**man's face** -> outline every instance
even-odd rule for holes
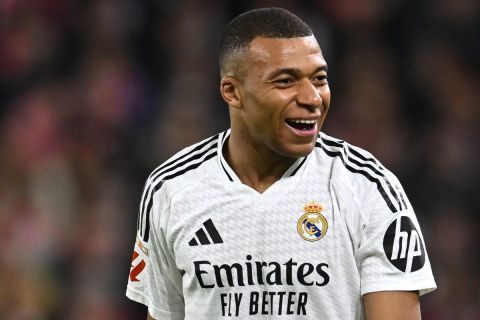
[[[293,157],[307,156],[313,149],[319,132],[326,115],[330,102],[330,92],[327,80],[327,65],[317,42],[314,36],[293,38],[273,38],[257,37],[251,42],[250,49],[245,55],[244,66],[239,87],[242,108],[238,111],[253,143],[258,147],[267,147],[282,156]]]

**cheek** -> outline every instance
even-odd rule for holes
[[[328,110],[330,104],[331,98],[331,94],[330,90],[328,86],[326,86],[320,93],[323,102],[322,105],[322,113],[326,113]]]
[[[275,135],[280,134],[281,124],[283,124],[283,120],[284,106],[288,105],[287,101],[291,98],[292,94],[289,90],[277,91],[265,90],[248,91],[245,96],[244,105],[245,121],[247,121],[250,128],[257,132],[262,132],[262,134]]]
[[[258,95],[255,100],[253,107],[250,111],[254,114],[255,118],[260,119],[263,121],[267,121],[271,122],[280,117],[282,113],[281,102],[283,100],[278,97],[273,95],[264,94],[266,95]]]

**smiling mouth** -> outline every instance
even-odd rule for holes
[[[305,120],[287,119],[285,122],[291,127],[299,131],[304,132],[309,132],[315,129],[315,128],[317,121],[315,120]]]

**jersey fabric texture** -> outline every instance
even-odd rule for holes
[[[222,156],[222,147],[230,134],[226,131],[181,151],[152,172],[145,185],[141,201],[134,252],[126,294],[130,299],[147,305],[149,313],[156,319],[219,319],[226,318],[249,319],[364,319],[362,295],[371,292],[389,290],[416,290],[423,294],[436,288],[420,227],[413,210],[398,180],[368,152],[321,133],[312,153],[296,161],[281,179],[264,192],[259,193],[241,182]]]

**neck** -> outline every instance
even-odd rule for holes
[[[228,142],[224,144],[223,154],[225,158],[242,183],[262,193],[282,177],[285,172],[290,168],[297,159],[281,155],[272,150],[264,145],[258,145],[231,132]]]

